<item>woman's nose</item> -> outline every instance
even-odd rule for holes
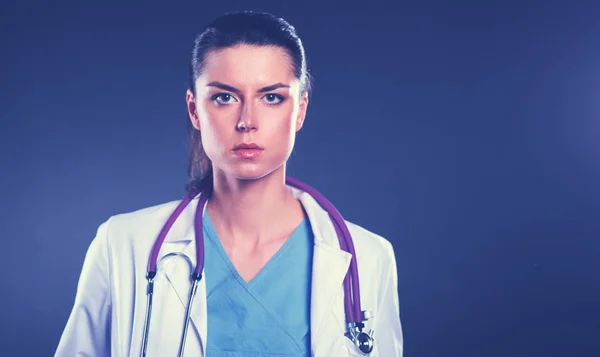
[[[239,131],[247,131],[254,130],[258,129],[256,123],[255,117],[254,115],[252,106],[248,104],[244,104],[241,111],[236,128]]]

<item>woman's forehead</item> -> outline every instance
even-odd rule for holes
[[[277,82],[292,85],[295,79],[291,57],[287,53],[283,48],[271,46],[260,46],[240,45],[233,47],[227,48],[210,52],[205,59],[204,68],[199,80],[209,82],[216,81],[234,83],[241,85],[249,85],[253,83],[257,85],[262,85],[265,83]]]

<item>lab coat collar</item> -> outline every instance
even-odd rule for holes
[[[341,249],[335,229],[327,212],[307,193],[292,187],[288,187],[294,197],[300,201],[307,215],[314,234],[314,242],[311,297],[311,341],[313,352],[326,333],[320,330],[331,307],[334,298],[339,298],[343,288],[343,281],[350,264],[351,255]],[[195,267],[196,262],[195,245],[194,217],[199,199],[198,195],[192,200],[172,227],[164,242],[174,243],[181,242],[184,247],[182,252],[189,257]],[[203,344],[204,353],[206,348],[207,324],[206,289],[205,279],[201,279],[197,294],[191,314],[192,323]],[[176,265],[171,264],[167,261],[163,269],[168,279],[178,296],[183,308],[186,306],[190,289],[190,277],[188,272],[178,270]],[[159,257],[170,252],[161,250]]]

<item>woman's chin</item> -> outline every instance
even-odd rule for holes
[[[281,165],[273,167],[269,166],[262,165],[256,162],[247,162],[243,163],[239,163],[230,168],[226,171],[228,175],[236,178],[242,180],[255,180],[263,178],[271,174],[281,168]]]

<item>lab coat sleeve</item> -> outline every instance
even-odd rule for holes
[[[99,226],[98,230],[87,251],[78,283],[73,306],[55,353],[55,357],[92,356],[99,357],[110,356],[110,319],[111,313],[110,284],[108,260],[107,232],[110,219]]]
[[[378,350],[377,356],[386,357],[403,357],[403,333],[401,324],[399,306],[397,269],[395,255],[390,243],[387,250],[387,267],[382,275],[382,293],[379,304],[380,308],[376,318],[374,329],[375,348]]]

